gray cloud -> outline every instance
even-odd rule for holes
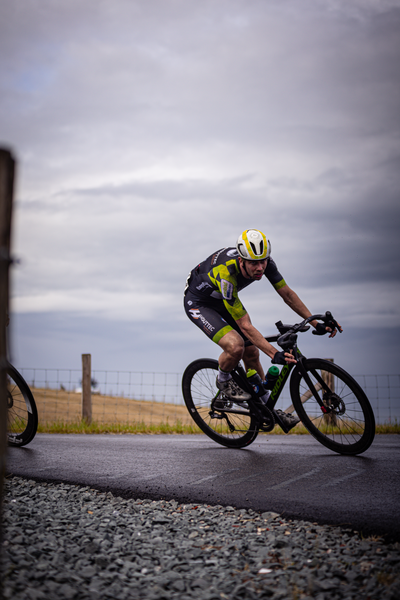
[[[342,322],[363,329],[367,322],[386,330],[399,323],[399,124],[400,87],[398,83],[400,6],[397,0],[377,2],[305,0],[300,7],[296,2],[157,0],[150,2],[73,0],[63,5],[51,0],[16,1],[0,7],[0,107],[2,140],[13,147],[19,161],[14,230],[14,253],[22,259],[13,276],[14,312],[40,319],[65,313],[139,327],[144,322],[156,332],[165,331],[165,318],[172,322],[175,339],[198,339],[181,311],[181,293],[187,271],[217,248],[232,244],[245,227],[264,229],[272,242],[273,254],[285,278],[314,310],[324,310],[327,304],[340,313]],[[246,305],[257,323],[265,322],[263,293],[266,289],[270,322],[290,314],[272,290],[254,284],[245,296]]]

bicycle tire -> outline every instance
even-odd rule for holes
[[[199,359],[192,362],[185,370],[182,380],[182,388],[184,400],[190,415],[201,430],[214,441],[224,446],[232,448],[240,448],[250,445],[256,438],[259,432],[258,421],[246,407],[241,407],[223,399],[223,395],[216,386],[216,380],[218,368],[218,361],[211,359]],[[218,399],[224,403],[224,408],[212,410],[212,401]],[[229,422],[234,429],[230,429]]]
[[[290,383],[290,390],[293,404],[298,416],[310,434],[322,444],[334,452],[346,455],[355,455],[365,452],[373,442],[375,434],[375,420],[373,411],[366,395],[355,379],[340,367],[329,361],[322,359],[306,359],[303,363],[317,394],[327,409],[327,414],[323,413],[321,408],[311,391],[299,367],[293,371]],[[321,379],[327,385],[329,392],[323,389]]]
[[[38,425],[38,415],[35,401],[32,393],[28,385],[22,376],[12,365],[8,365],[6,369],[7,373],[7,440],[9,445],[22,447],[30,443],[36,434]]]

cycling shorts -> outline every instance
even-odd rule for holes
[[[229,331],[236,330],[246,343],[248,340],[239,327],[222,302],[218,303],[214,301],[209,303],[203,299],[200,299],[192,293],[188,288],[184,297],[184,305],[185,311],[190,320],[206,334],[213,341],[218,344],[221,338]]]

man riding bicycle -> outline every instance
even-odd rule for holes
[[[236,247],[229,247],[218,250],[194,268],[189,275],[184,292],[184,305],[186,313],[192,322],[205,332],[207,336],[220,346],[222,350],[218,363],[217,387],[222,391],[226,398],[239,403],[250,399],[250,395],[237,386],[232,377],[231,372],[242,359],[246,369],[254,369],[264,381],[265,375],[259,356],[260,350],[270,357],[273,364],[296,363],[292,353],[279,351],[265,339],[263,335],[252,325],[249,315],[238,297],[238,292],[265,275],[286,304],[297,314],[304,319],[312,314],[298,296],[286,283],[271,256],[271,245],[262,232],[254,229],[244,230],[237,240]],[[282,411],[276,411],[281,419],[289,429],[299,423],[297,417]],[[330,337],[334,337],[337,330],[327,327],[313,320],[311,324],[321,336],[330,331]]]

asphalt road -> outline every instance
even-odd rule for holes
[[[26,448],[9,448],[7,463],[8,473],[38,480],[74,483],[112,492],[125,497],[161,499],[176,499],[181,502],[216,504],[282,513],[286,518],[296,518],[321,523],[339,524],[362,531],[364,535],[375,534],[385,535],[387,539],[400,540],[400,435],[376,436],[374,443],[366,453],[360,456],[348,457],[335,454],[321,446],[310,436],[259,436],[253,444],[245,449],[235,450],[224,448],[202,435],[181,436],[175,435],[64,435],[39,434]]]

